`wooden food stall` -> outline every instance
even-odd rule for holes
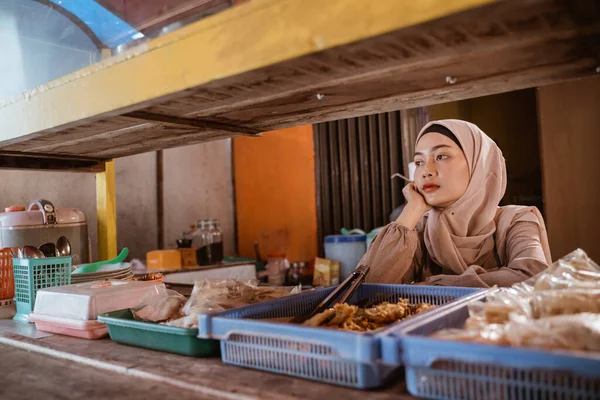
[[[100,259],[116,256],[116,226],[114,158],[236,136],[259,136],[263,131],[465,99],[586,77],[600,73],[600,11],[597,2],[558,0],[505,1],[497,0],[326,0],[256,0],[186,26],[32,90],[0,105],[0,168],[34,168],[96,172]],[[408,398],[401,378],[379,391],[366,393],[223,365],[218,359],[194,359],[120,346],[108,340],[85,341],[59,336],[37,338],[4,332],[0,338],[3,361],[14,366],[0,390],[19,398],[31,397],[39,387],[67,398],[161,397],[250,399],[267,398]],[[26,372],[35,383],[30,385],[17,382]]]

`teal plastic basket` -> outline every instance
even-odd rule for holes
[[[13,258],[13,265],[15,288],[15,299],[17,312],[14,319],[18,321],[29,322],[28,315],[33,311],[36,295],[38,290],[51,287],[66,285],[71,284],[71,268],[72,260],[70,256],[65,257],[58,257],[31,259]]]

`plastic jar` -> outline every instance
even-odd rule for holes
[[[366,251],[366,235],[331,235],[325,237],[324,249],[325,251],[325,258],[338,261],[340,262],[340,282],[344,279],[357,267],[360,260]]]

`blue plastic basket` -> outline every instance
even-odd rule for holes
[[[33,310],[35,303],[36,295],[38,290],[50,287],[68,285],[71,283],[71,256],[65,257],[57,257],[30,259],[13,258],[13,265],[15,288],[15,296],[17,312],[14,319],[18,321],[29,322],[28,316]]]
[[[405,364],[407,386],[410,393],[418,397],[434,399],[517,399],[521,400],[538,399],[600,399],[600,355],[575,355],[566,353],[434,339],[427,337],[442,328],[462,328],[468,316],[468,302],[461,302],[403,327],[399,326],[389,330],[391,335],[382,339],[383,362],[389,365]]]
[[[264,319],[291,317],[304,314],[314,309],[335,287],[330,287],[255,305],[248,306],[216,314],[199,315],[199,337],[220,339],[222,360],[226,363],[355,388],[371,388],[381,385],[386,377],[393,369],[378,362],[381,356],[379,338],[386,330],[375,333],[369,332],[352,332],[259,320]],[[363,284],[351,299],[350,303],[356,303],[364,299],[375,301],[396,301],[400,298],[408,298],[412,304],[423,302],[441,305],[472,293],[477,289],[464,288],[398,285]],[[394,325],[401,325],[406,322],[401,321]]]

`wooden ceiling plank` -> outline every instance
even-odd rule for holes
[[[5,141],[56,127],[85,123],[88,118],[97,118],[110,113],[124,113],[137,110],[167,100],[169,96],[184,96],[186,90],[214,81],[285,61],[422,23],[466,10],[496,2],[492,0],[383,0],[375,1],[361,0],[256,0],[196,22],[123,53],[39,87],[0,106],[0,121],[9,128],[0,131],[0,140]],[[63,108],[57,104],[69,104]]]
[[[141,111],[135,111],[130,113],[125,114],[126,117],[143,120],[161,122],[168,124],[199,128],[203,130],[213,130],[229,132],[238,135],[255,136],[261,132],[251,128],[249,128],[225,124],[216,122],[187,118],[175,117],[168,115],[158,114]]]

